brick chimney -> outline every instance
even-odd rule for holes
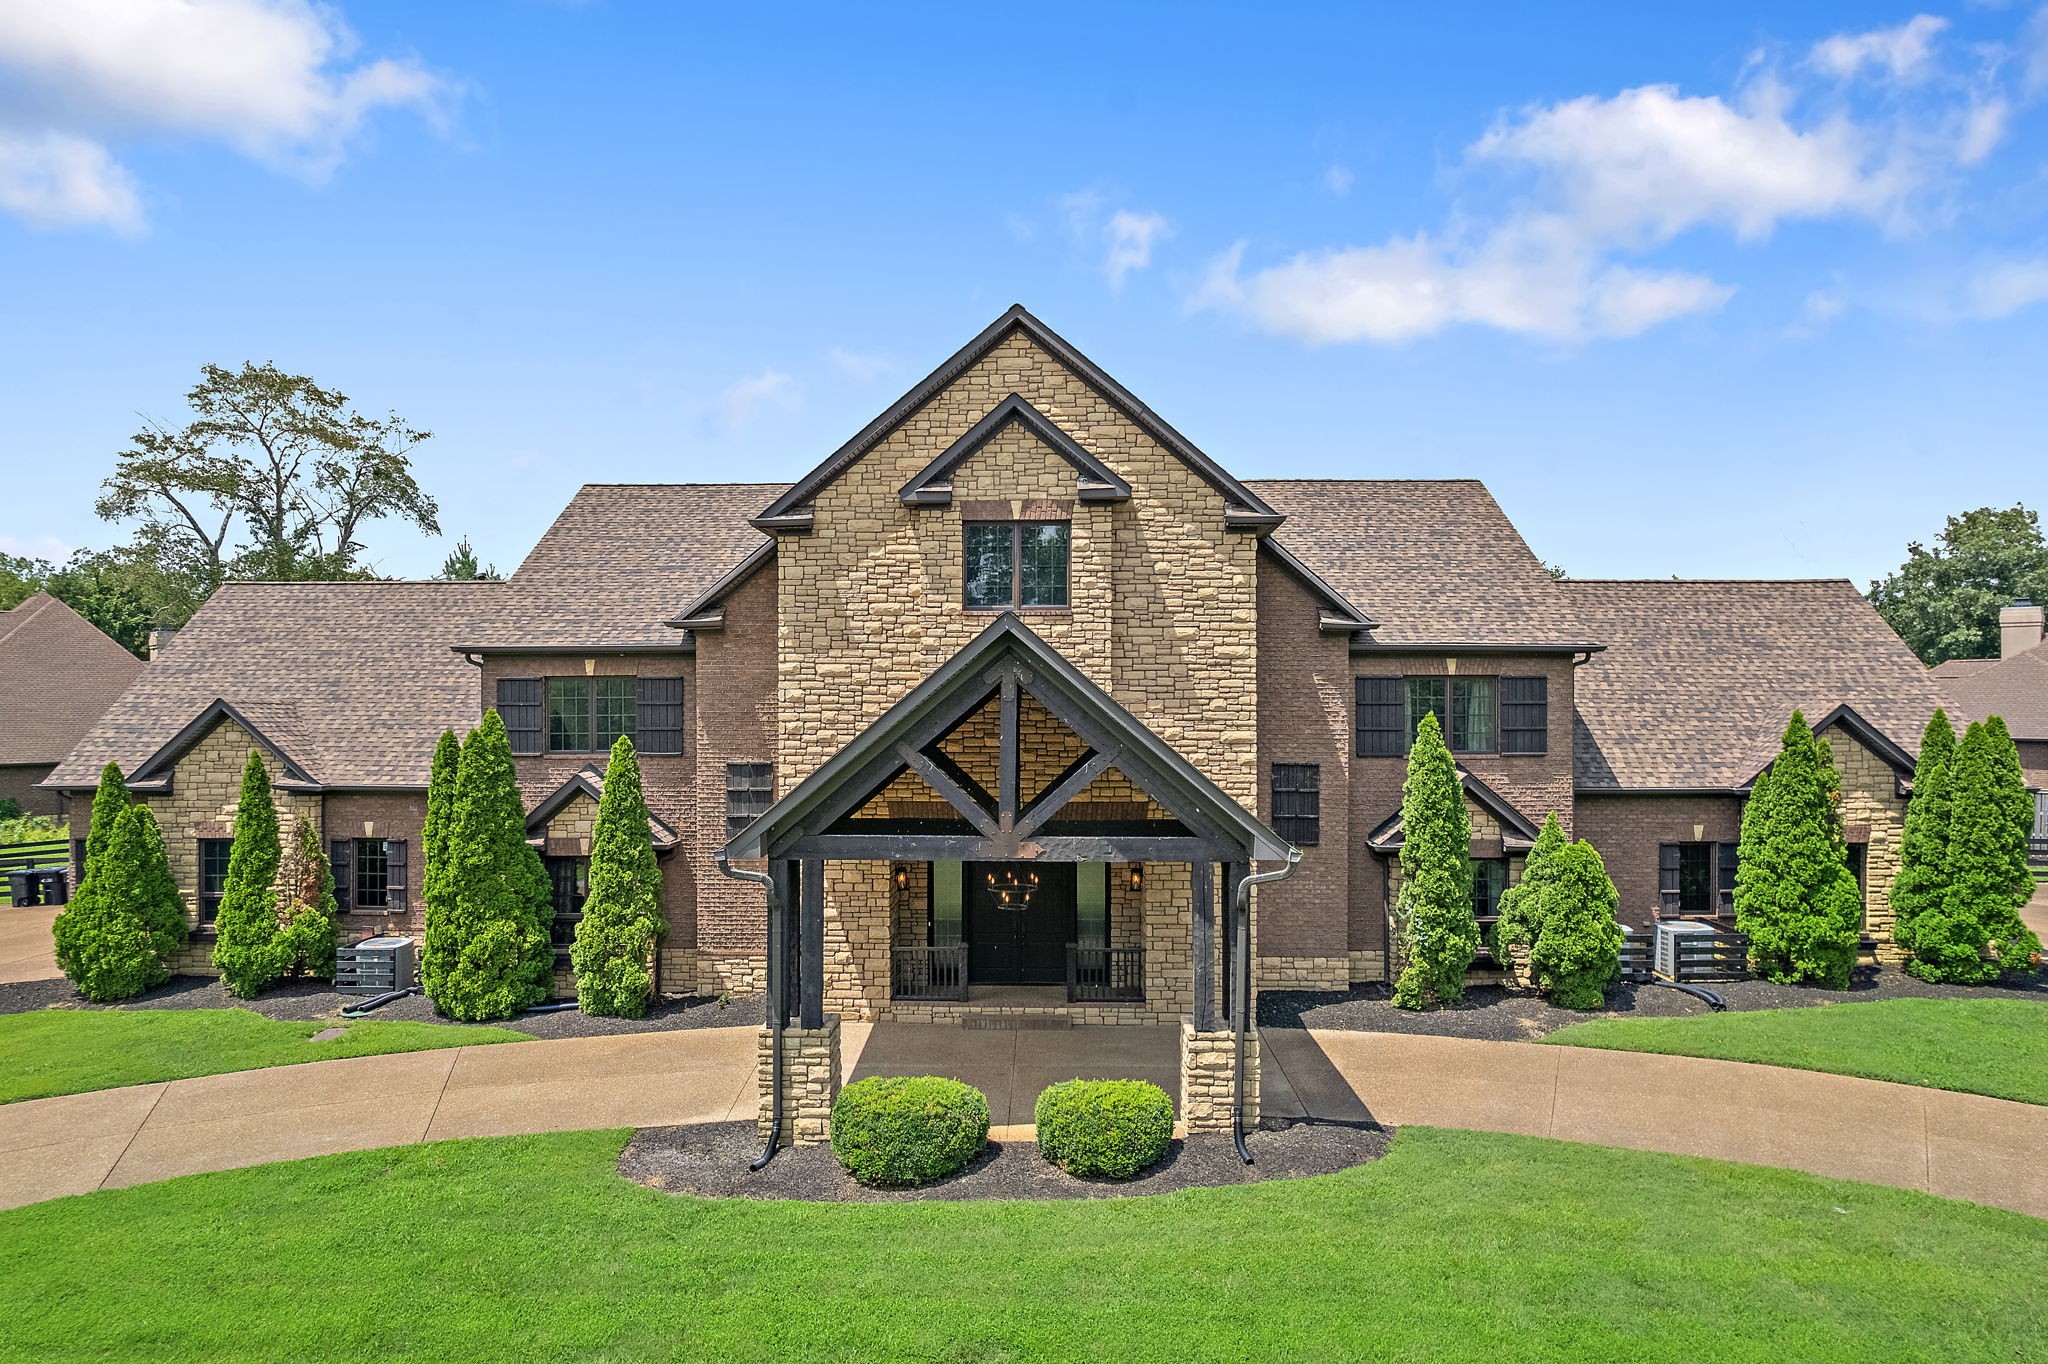
[[[2048,614],[2041,606],[2021,598],[2000,611],[2001,658],[2009,658],[2041,645],[2048,629]]]

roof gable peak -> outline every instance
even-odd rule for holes
[[[1021,425],[1077,470],[1077,497],[1084,502],[1117,502],[1130,498],[1130,485],[1021,395],[1013,392],[901,488],[900,499],[907,506],[947,506],[952,502],[952,477],[954,472],[1011,425]]]

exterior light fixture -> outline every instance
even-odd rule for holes
[[[1130,865],[1130,886],[1133,891],[1142,891],[1144,875],[1143,864],[1135,863]]]
[[[894,870],[893,877],[896,888],[900,890],[907,888],[909,877],[908,868],[899,864]]]

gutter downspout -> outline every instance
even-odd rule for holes
[[[765,873],[731,866],[723,848],[713,853],[713,859],[721,873],[730,878],[759,884],[766,894],[769,914],[769,969],[773,986],[767,1002],[768,1023],[771,1033],[771,1105],[769,1129],[763,1150],[748,1168],[757,1173],[771,1161],[778,1147],[782,1122],[783,1094],[783,991],[787,988],[783,977],[783,963],[774,960],[781,938],[780,927],[783,910],[773,877]]]
[[[1273,871],[1249,875],[1239,882],[1234,899],[1234,967],[1237,978],[1232,991],[1234,1039],[1233,1139],[1236,1151],[1243,1163],[1248,1166],[1254,1163],[1245,1141],[1243,1120],[1245,1104],[1245,1059],[1253,974],[1250,957],[1249,900],[1253,886],[1281,881],[1294,872],[1303,855],[1300,849],[1289,846],[1285,865]]]

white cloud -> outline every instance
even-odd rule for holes
[[[1127,275],[1132,271],[1145,269],[1150,265],[1153,246],[1159,240],[1173,233],[1165,217],[1154,213],[1136,213],[1119,209],[1108,219],[1103,235],[1109,246],[1104,268],[1112,290],[1120,289]]]
[[[1894,81],[1909,82],[1924,77],[1930,65],[1937,37],[1949,26],[1947,19],[1922,13],[1897,26],[1854,34],[1836,34],[1815,45],[1809,57],[1817,68],[1840,79],[1850,79],[1869,67],[1881,68]]]
[[[719,416],[723,425],[730,430],[736,430],[750,424],[763,405],[769,403],[786,408],[796,406],[800,396],[792,376],[787,373],[770,369],[739,381],[720,395]]]
[[[1355,175],[1348,167],[1334,164],[1326,168],[1322,177],[1325,188],[1332,194],[1338,197],[1347,196],[1355,182]]]
[[[439,126],[451,88],[411,57],[354,61],[359,44],[335,8],[305,0],[65,0],[54,4],[0,4],[0,66],[11,90],[6,117],[16,137],[38,134],[91,142],[113,169],[106,142],[123,135],[154,133],[218,140],[267,165],[316,179],[333,170],[372,113],[408,107]]]
[[[1817,330],[1838,320],[1846,314],[1849,305],[1846,295],[1838,289],[1830,288],[1811,291],[1802,302],[1800,314],[1802,327]]]
[[[33,559],[41,559],[60,565],[66,562],[75,551],[73,547],[53,536],[43,536],[30,539],[0,533],[0,553]]]
[[[885,356],[863,353],[834,347],[827,350],[827,360],[840,372],[861,383],[871,383],[898,368],[896,362]]]
[[[0,127],[0,209],[41,228],[99,225],[127,234],[140,231],[144,218],[133,179],[98,142],[58,132],[14,133]]]
[[[2028,307],[2048,301],[2048,257],[2002,261],[1981,268],[1965,284],[1962,312],[1968,317],[1986,320],[2002,319]]]
[[[1911,226],[1925,193],[1959,168],[1983,159],[2002,137],[2010,115],[2007,102],[1981,87],[1960,95],[1952,85],[1859,118],[1841,97],[1807,111],[1800,91],[1758,67],[1729,96],[1685,94],[1665,84],[1535,106],[1499,120],[1466,150],[1463,173],[1496,172],[1505,190],[1492,213],[1459,202],[1443,229],[1396,236],[1376,245],[1305,251],[1277,264],[1245,273],[1243,244],[1215,259],[1190,305],[1239,311],[1269,332],[1309,342],[1409,340],[1463,323],[1564,340],[1635,335],[1673,318],[1715,311],[1730,299],[1734,288],[1692,271],[1645,268],[1624,260],[1662,248],[1685,234],[1713,229],[1745,242],[1763,241],[1786,222],[1855,217],[1895,230]],[[1918,70],[1915,43],[1928,45],[1939,28],[1907,24],[1892,43],[1858,59]]]

